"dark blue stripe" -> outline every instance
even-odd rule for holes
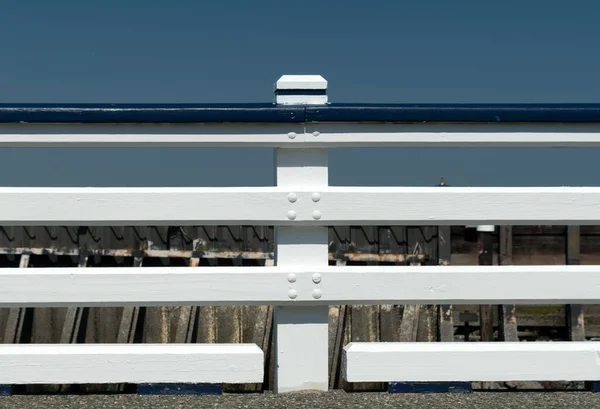
[[[137,388],[137,394],[142,395],[218,395],[222,394],[222,385],[218,384],[140,384]]]
[[[307,121],[328,121],[401,122],[555,122],[600,122],[600,104],[463,104],[459,105],[441,104],[363,105],[346,104],[348,105],[332,105],[320,107],[307,107]]]
[[[301,106],[295,106],[291,107],[272,104],[248,104],[242,105],[220,104],[81,104],[0,104],[0,122],[8,123],[13,122],[21,122],[38,123],[42,122],[81,123],[189,123],[212,122],[305,122],[305,109]]]
[[[277,90],[274,92],[278,95],[294,95],[292,96],[301,95],[325,95],[327,94],[327,90],[323,89],[324,90],[299,90],[295,89],[291,90],[284,89],[282,90]]]
[[[467,394],[472,392],[472,385],[468,382],[427,382],[421,383],[399,382],[390,382],[388,389],[388,393],[456,393]]]
[[[323,106],[290,106],[271,104],[16,104],[0,104],[0,122],[8,123],[15,122],[140,123],[258,122],[362,122],[572,122],[600,122],[600,104],[422,104],[331,104]]]
[[[8,385],[0,385],[0,396],[11,396],[12,394],[12,386]]]

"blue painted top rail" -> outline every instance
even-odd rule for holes
[[[299,105],[279,105],[268,103],[266,104],[0,104],[0,123],[181,123],[208,122],[398,122],[595,122],[600,122],[600,104],[336,104],[305,106]]]

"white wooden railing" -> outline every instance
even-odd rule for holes
[[[328,187],[328,147],[413,147],[600,146],[600,126],[592,123],[551,124],[439,123],[428,124],[344,122],[167,124],[17,123],[0,124],[0,146],[41,147],[87,146],[120,147],[276,147],[276,187],[200,188],[0,188],[0,225],[276,225],[276,259],[274,267],[122,268],[45,268],[0,270],[0,307],[223,305],[275,305],[276,391],[326,390],[328,386],[328,304],[594,304],[600,300],[600,266],[394,266],[328,267],[328,225],[499,225],[563,224],[596,225],[600,219],[600,187],[507,188]],[[0,345],[0,384],[65,383],[246,383],[263,381],[263,352],[255,345],[166,344],[162,345],[86,344],[82,345]],[[390,381],[453,381],[600,380],[600,347],[594,342],[543,343],[350,343],[344,350],[344,376],[349,382]],[[282,78],[279,89],[326,89],[320,79]],[[322,96],[294,96],[292,103],[323,104]]]

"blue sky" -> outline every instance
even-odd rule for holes
[[[514,1],[490,2],[433,0],[405,2],[386,0],[333,2],[306,0],[300,2],[223,0],[208,2],[186,0],[152,1],[3,0],[0,10],[0,102],[264,102],[272,100],[272,85],[281,74],[321,74],[329,80],[331,102],[600,102],[600,23],[600,3],[592,1]],[[1,186],[178,186],[267,185],[272,183],[272,154],[270,150],[177,149],[1,149],[0,158]],[[594,158],[600,153],[597,149],[405,149],[331,150],[330,184],[434,185],[442,175],[454,186],[507,185],[598,185]]]

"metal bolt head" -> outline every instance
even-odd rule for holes
[[[312,214],[313,219],[316,220],[320,220],[321,218],[321,212],[317,210],[315,210]]]
[[[291,139],[295,139],[297,135],[295,132],[289,132],[288,134],[288,138]]]
[[[289,202],[293,203],[297,201],[297,194],[292,192],[293,193],[289,193],[287,197]]]
[[[313,136],[318,137],[320,134],[320,132],[318,131],[314,131],[312,134]]]
[[[320,283],[322,278],[320,274],[319,273],[315,273],[314,275],[313,273],[312,279],[313,283],[317,284]]]
[[[291,273],[287,275],[287,278],[288,282],[293,283],[295,283],[297,279],[296,275],[293,273]]]
[[[322,293],[321,290],[317,289],[315,289],[314,291],[313,289],[312,295],[314,299],[320,299],[322,297]]]
[[[296,218],[296,212],[292,210],[291,210],[287,212],[287,218],[290,220],[295,220]]]
[[[311,195],[312,202],[319,202],[321,198],[321,194],[317,192],[316,192]]]
[[[296,299],[297,297],[297,291],[293,289],[290,289],[288,292],[288,297],[291,299]]]

